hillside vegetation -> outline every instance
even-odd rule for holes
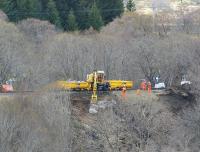
[[[42,21],[35,19],[31,19],[24,20],[15,25],[15,24],[2,20],[0,25],[1,31],[1,66],[2,80],[7,80],[10,78],[16,78],[18,82],[28,81],[27,88],[34,88],[39,85],[61,79],[67,80],[68,79],[85,80],[85,75],[94,69],[104,69],[108,78],[113,79],[126,79],[135,80],[143,78],[148,78],[151,82],[155,75],[159,74],[163,80],[170,86],[176,83],[180,83],[182,75],[187,75],[190,79],[196,75],[190,72],[194,68],[194,58],[198,54],[199,42],[199,36],[198,38],[199,28],[198,19],[194,14],[183,20],[178,20],[172,24],[169,23],[176,18],[158,16],[153,22],[152,17],[148,15],[126,14],[121,18],[114,21],[102,29],[100,33],[97,33],[91,29],[81,33],[64,33],[56,29],[56,27],[47,21]]]
[[[30,18],[21,21],[15,24],[8,21],[4,13],[1,13],[0,18],[0,72],[1,80],[5,81],[11,78],[16,80],[15,89],[20,90],[39,90],[45,85],[58,80],[85,80],[86,74],[96,69],[104,70],[108,79],[120,79],[135,80],[146,79],[152,82],[155,76],[160,75],[161,79],[166,82],[167,87],[178,86],[183,76],[192,82],[191,88],[190,92],[195,96],[195,102],[188,99],[178,98],[178,106],[184,105],[183,101],[187,100],[188,105],[176,109],[180,109],[173,111],[165,104],[175,101],[170,98],[165,99],[161,97],[160,99],[154,97],[149,101],[149,95],[145,96],[148,100],[133,98],[129,98],[127,102],[122,102],[119,98],[115,98],[116,105],[101,111],[96,115],[85,114],[81,115],[81,118],[85,117],[91,121],[85,121],[77,116],[69,98],[70,94],[61,92],[39,93],[32,96],[21,95],[14,97],[0,100],[0,151],[5,152],[92,152],[154,152],[158,151],[163,152],[198,152],[200,148],[199,146],[200,136],[200,102],[199,98],[200,82],[200,59],[200,28],[198,18],[198,14],[188,15],[187,18],[173,18],[167,14],[159,15],[153,20],[152,16],[148,15],[140,15],[136,13],[125,13],[121,18],[117,18],[106,26],[99,32],[90,29],[83,32],[63,32],[47,21]]]

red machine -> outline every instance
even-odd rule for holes
[[[12,84],[2,84],[0,87],[0,92],[5,93],[13,92],[14,90]]]

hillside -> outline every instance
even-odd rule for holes
[[[0,152],[199,152],[200,146],[200,59],[200,20],[199,9],[194,8],[182,15],[181,10],[169,11],[158,11],[154,18],[151,13],[133,12],[126,12],[121,16],[116,18],[98,31],[92,28],[81,31],[68,32],[61,30],[48,21],[35,18],[27,18],[15,23],[8,20],[5,13],[0,12],[0,89],[2,93],[0,93]],[[111,90],[111,80],[118,80],[120,87]],[[3,85],[14,86],[14,91],[3,92]],[[155,84],[166,84],[159,90],[154,90]],[[89,109],[94,105],[98,113],[90,113]],[[137,7],[142,7],[144,1],[138,1]],[[141,88],[141,83],[145,81],[148,86]],[[128,91],[128,82],[134,85]],[[97,101],[93,98],[96,92],[97,88]],[[66,84],[71,84],[71,87],[66,87]],[[144,3],[149,7],[150,3]],[[192,5],[187,4],[189,9]]]

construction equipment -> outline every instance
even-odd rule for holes
[[[50,88],[59,90],[63,90],[80,91],[89,91],[92,93],[91,98],[91,107],[97,107],[94,105],[96,105],[98,98],[98,92],[109,92],[115,90],[122,90],[125,86],[127,90],[128,89],[131,89],[133,86],[133,81],[115,80],[105,80],[105,72],[103,71],[96,71],[96,70],[90,74],[87,75],[87,77],[86,81],[57,81],[53,83],[48,85],[46,88],[48,89]],[[91,113],[96,113],[94,109],[95,108],[90,108],[90,111],[94,111]]]
[[[121,90],[124,86],[128,89],[131,89],[133,86],[133,81],[115,80],[105,80],[105,75],[104,71],[95,71],[92,73],[87,75],[87,77],[86,81],[57,81],[49,84],[42,89],[47,90],[51,89],[56,90],[63,90],[80,91],[95,91],[93,90],[100,91],[104,91]]]
[[[9,93],[14,91],[12,84],[7,81],[6,82],[5,84],[0,84],[0,92],[3,93]]]

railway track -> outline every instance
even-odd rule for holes
[[[18,91],[6,93],[0,93],[0,97],[13,97],[18,96],[16,97],[23,96],[38,96],[42,95],[40,96],[47,94],[58,94],[58,96],[61,92],[62,94],[64,93],[68,94],[72,100],[80,100],[78,101],[83,100],[83,101],[86,100],[90,100],[92,95],[92,91],[70,91],[62,90],[58,91],[58,90],[56,91]],[[108,91],[98,91],[97,93],[99,98],[103,96],[112,94],[112,92]]]
[[[67,90],[53,90],[51,91],[18,91],[7,93],[0,93],[0,97],[10,97],[31,96],[41,96],[47,94],[58,94],[58,96],[61,92],[62,94],[64,93],[68,94],[72,102],[73,101],[91,101],[92,91],[84,90],[80,91],[82,90],[71,91]],[[114,90],[112,91],[97,91],[98,99],[99,100],[103,99],[105,96],[109,97],[113,97],[114,94],[116,94],[116,92],[120,92],[120,90]],[[167,89],[163,89],[161,90],[152,90],[152,92],[156,95],[160,96],[164,96],[170,94],[170,91]],[[127,92],[136,90],[134,89],[128,89]]]
[[[16,95],[31,94],[40,94],[45,93],[49,92],[47,93],[53,93],[51,92],[56,93],[65,92],[71,94],[78,94],[83,95],[81,94],[87,95],[91,95],[92,93],[92,91],[84,90],[71,90],[73,91],[69,90],[54,90],[50,91],[17,91],[6,93],[0,93],[0,96],[12,95]],[[167,89],[163,89],[159,90],[152,90],[152,92],[159,95],[160,94],[169,94],[169,90]],[[113,92],[117,92],[122,90],[113,90],[111,91],[97,91],[97,92],[99,95],[104,94],[109,94]],[[132,91],[137,89],[129,89],[126,91]]]

